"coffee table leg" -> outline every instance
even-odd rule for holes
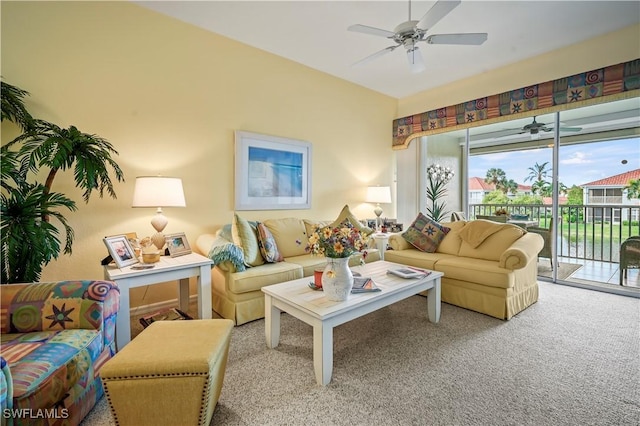
[[[329,384],[331,380],[333,364],[333,327],[320,323],[313,326],[313,355],[314,369],[317,383],[322,386]]]
[[[278,346],[280,334],[280,318],[281,310],[272,305],[272,296],[265,294],[265,327],[266,345],[270,348],[274,348]]]
[[[441,279],[437,278],[434,282],[433,287],[427,291],[428,313],[429,321],[433,323],[438,323],[440,319],[441,301]]]

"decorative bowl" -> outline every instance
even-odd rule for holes
[[[156,252],[142,253],[142,258],[144,263],[154,263],[159,262],[160,258],[160,251]]]

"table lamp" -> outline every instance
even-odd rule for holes
[[[132,207],[156,207],[157,211],[151,222],[156,232],[151,238],[154,245],[161,251],[165,244],[165,238],[162,232],[166,226],[168,222],[167,218],[163,215],[162,207],[186,207],[182,183],[180,178],[161,176],[142,176],[136,178],[133,198]]]
[[[375,206],[374,212],[377,216],[376,221],[376,231],[379,231],[379,220],[381,215],[383,211],[381,207],[380,208],[380,203],[391,203],[391,196],[390,187],[386,186],[368,186],[367,191],[366,202],[372,203],[376,203],[376,208]]]

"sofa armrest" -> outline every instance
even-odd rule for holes
[[[499,261],[499,266],[506,269],[513,270],[524,268],[531,260],[536,259],[538,254],[542,248],[544,244],[543,238],[539,235],[534,233],[527,233],[517,240],[506,250],[502,254]]]
[[[393,250],[404,250],[414,248],[414,246],[412,245],[403,238],[399,232],[394,234],[390,234],[388,242],[388,246]]]

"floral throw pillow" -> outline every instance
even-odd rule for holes
[[[273,263],[283,261],[283,257],[279,252],[277,247],[276,242],[273,236],[267,227],[262,223],[258,223],[257,227],[258,245],[261,253],[266,262]]]
[[[418,249],[424,252],[432,253],[436,251],[439,245],[450,230],[450,228],[444,226],[428,218],[421,213],[420,212],[414,221],[402,235],[404,239]]]

